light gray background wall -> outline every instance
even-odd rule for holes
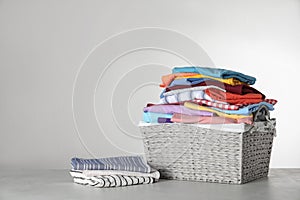
[[[0,89],[1,93],[0,104],[0,168],[69,168],[69,160],[72,156],[89,157],[88,149],[94,156],[110,156],[132,152],[139,153],[143,150],[141,141],[125,135],[111,123],[105,123],[105,133],[94,134],[90,130],[79,127],[79,137],[74,126],[72,108],[72,89],[77,72],[83,61],[94,47],[109,37],[120,32],[141,27],[159,27],[177,31],[189,37],[201,46],[216,66],[226,67],[257,76],[258,81],[255,87],[263,91],[268,97],[278,99],[279,103],[272,115],[278,119],[278,135],[275,139],[271,167],[300,167],[300,134],[298,122],[299,107],[294,103],[298,103],[300,54],[300,1],[294,0],[236,1],[232,0],[226,1],[146,1],[46,1],[32,0],[26,1],[0,0]],[[123,122],[129,114],[134,121],[126,127],[135,136],[139,136],[134,124],[140,119],[142,106],[147,100],[153,101],[158,100],[159,88],[149,85],[144,86],[141,90],[135,88],[139,85],[131,85],[132,81],[138,76],[148,81],[159,82],[160,76],[168,72],[166,67],[159,68],[155,64],[151,73],[147,72],[147,66],[151,68],[151,63],[160,63],[166,66],[182,65],[187,63],[173,55],[155,50],[136,51],[112,64],[103,78],[101,85],[95,90],[96,114],[100,120],[108,115],[104,108],[111,106],[102,103],[107,101],[106,97],[113,88],[110,83],[105,85],[105,81],[121,81],[114,94],[113,107],[122,109],[122,104],[127,108],[128,94],[136,90],[128,104],[129,113],[116,113],[120,126],[126,126]],[[132,67],[144,65],[122,79],[121,70],[126,74]],[[210,64],[209,59],[199,57],[198,64]],[[81,118],[77,116],[81,125],[90,122],[89,118]],[[118,45],[105,48],[109,50],[118,50]],[[97,54],[99,62],[107,54]],[[127,91],[126,99],[121,99],[123,91]],[[126,152],[116,148],[113,144],[123,148]],[[99,71],[104,70],[104,66],[99,65]],[[80,93],[75,101],[80,103]],[[125,43],[119,45],[124,48]],[[90,101],[85,103],[92,105]],[[87,83],[89,78],[85,77]],[[127,86],[132,88],[121,88]],[[121,100],[116,102],[116,98]]]

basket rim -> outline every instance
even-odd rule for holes
[[[254,122],[252,125],[248,124],[241,123],[239,124],[195,124],[175,123],[149,123],[141,121],[139,123],[137,126],[141,128],[143,127],[147,127],[151,126],[151,127],[155,126],[159,127],[168,126],[191,126],[208,129],[223,131],[228,132],[234,132],[239,133],[246,132],[254,128],[255,127],[263,127],[270,126],[267,124],[271,122],[271,123],[275,126],[276,124],[276,119],[274,118],[270,120],[270,122],[266,121],[264,121]]]

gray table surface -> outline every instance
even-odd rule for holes
[[[81,199],[141,199],[152,199],[156,200],[161,199],[178,199],[182,200],[187,199],[220,199],[224,200],[228,199],[232,200],[239,199],[259,200],[270,199],[278,200],[295,199],[300,200],[300,169],[271,169],[268,178],[264,178],[242,185],[234,185],[196,182],[165,180],[161,180],[157,183],[148,185],[142,185],[114,188],[105,188],[103,189],[80,185],[73,183],[71,178],[67,170],[39,170],[35,171],[9,170],[4,170],[0,171],[0,199],[20,199],[24,200],[29,199]]]

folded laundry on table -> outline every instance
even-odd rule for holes
[[[122,156],[120,157],[114,157],[106,158],[92,159],[72,158],[71,161],[72,168],[70,171],[71,176],[72,176],[75,183],[97,187],[115,187],[124,186],[153,183],[159,180],[160,175],[158,171],[150,167],[147,163],[142,156]]]
[[[123,156],[119,157],[112,157],[106,158],[92,159],[72,158],[71,161],[72,169],[79,170],[124,170],[129,171],[142,172],[146,173],[150,172],[150,167],[146,162],[142,156]]]

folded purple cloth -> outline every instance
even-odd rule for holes
[[[154,105],[149,107],[145,107],[144,110],[144,112],[149,112],[160,113],[171,114],[178,113],[188,115],[205,116],[213,116],[213,114],[212,112],[196,110],[190,109],[182,105],[172,105],[162,104],[160,105]]]
[[[157,121],[159,122],[157,123],[173,123],[171,120],[171,118],[163,118],[159,117]]]

